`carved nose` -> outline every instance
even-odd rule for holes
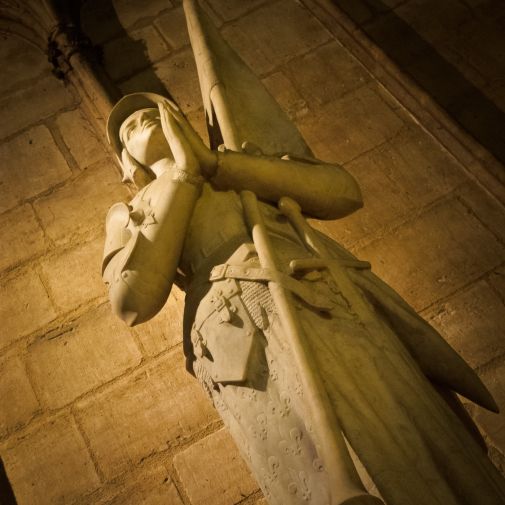
[[[146,118],[148,113],[146,112],[148,111],[143,111],[139,114],[138,119],[138,124],[141,125],[142,123]]]

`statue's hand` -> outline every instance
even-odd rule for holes
[[[175,125],[175,131],[184,137],[183,142],[192,152],[198,163],[201,175],[209,178],[213,176],[217,167],[217,155],[206,146],[175,103],[167,99],[165,102],[159,104],[160,114],[163,131],[165,132],[164,122]],[[169,137],[166,138],[172,148]]]
[[[187,139],[172,112],[169,100],[159,103],[160,119],[163,132],[171,150],[175,163],[178,168],[194,175],[200,175],[200,164],[198,159],[194,152],[190,143]]]

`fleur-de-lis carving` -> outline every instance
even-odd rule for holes
[[[302,451],[302,446],[301,442],[303,435],[302,431],[297,428],[291,428],[290,433],[291,443],[283,439],[279,444],[279,448],[286,454],[290,454],[294,456],[301,455]]]
[[[263,413],[256,417],[257,423],[251,427],[251,432],[254,438],[258,438],[261,440],[267,440],[267,416]]]

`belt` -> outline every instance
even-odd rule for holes
[[[281,272],[277,272],[275,277],[277,282],[284,288],[288,290],[301,299],[309,305],[319,310],[328,311],[334,307],[335,303],[328,299],[328,295],[319,292],[315,286],[309,287],[292,277]],[[213,282],[229,278],[240,280],[267,282],[273,281],[272,273],[270,269],[240,265],[226,264],[221,264],[212,268],[209,278]]]

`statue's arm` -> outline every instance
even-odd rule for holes
[[[226,151],[212,151],[208,149],[184,116],[172,107],[172,112],[187,142],[191,147],[195,156],[199,161],[201,172],[217,189],[226,190],[231,189],[236,191],[251,190],[261,199],[277,203],[281,197],[288,196],[297,201],[305,214],[321,219],[333,219],[343,217],[362,207],[363,203],[359,187],[355,179],[342,167],[310,159],[293,158],[288,156],[278,157],[262,155],[257,147],[252,155],[246,143],[244,152]]]
[[[282,158],[227,151],[217,153],[217,169],[211,181],[218,189],[250,190],[256,193],[259,198],[276,203],[282,196],[289,196],[298,202],[305,214],[321,219],[333,219],[343,217],[360,208],[363,204],[360,189],[355,179],[342,167],[313,160],[302,160],[286,156]]]
[[[130,326],[144,322],[154,316],[165,304],[175,278],[184,240],[193,209],[199,195],[199,189],[194,183],[179,179],[171,172],[166,172],[151,184],[143,199],[133,201],[129,208],[128,227],[124,227],[127,238],[124,244],[117,252],[105,258],[104,279],[109,286],[109,297],[114,312]],[[119,233],[113,222],[106,232],[110,235]]]

